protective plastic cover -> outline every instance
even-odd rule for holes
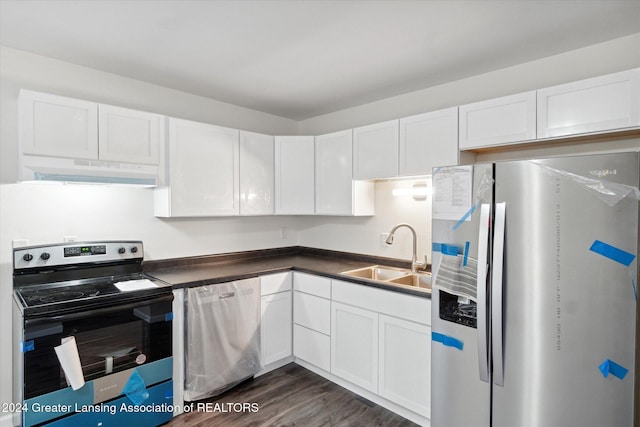
[[[261,369],[260,360],[260,332],[259,328],[260,310],[260,295],[259,278],[186,289],[185,306],[185,371],[185,384],[184,399],[189,402],[218,395],[246,379],[251,377]]]

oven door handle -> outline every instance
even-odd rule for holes
[[[25,327],[42,323],[61,322],[85,318],[91,316],[102,315],[124,310],[140,307],[162,302],[169,302],[173,300],[173,293],[163,296],[140,300],[126,304],[118,304],[107,307],[99,308],[89,308],[83,311],[51,316],[30,318],[24,319]]]

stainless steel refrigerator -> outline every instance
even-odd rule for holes
[[[637,300],[640,163],[638,152],[517,161],[435,168],[433,178],[432,402],[432,427],[575,427],[631,426],[640,425],[637,401],[640,387],[636,372],[638,368],[638,309]]]

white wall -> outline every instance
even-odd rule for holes
[[[301,245],[349,252],[360,253],[410,260],[412,253],[412,238],[409,230],[402,228],[396,232],[394,242],[392,246],[381,244],[381,233],[388,233],[392,227],[400,223],[408,223],[415,228],[418,238],[418,261],[423,260],[425,255],[430,255],[431,241],[431,197],[424,201],[417,201],[408,196],[392,196],[392,189],[397,188],[407,188],[418,182],[425,183],[431,179],[421,178],[397,180],[377,181],[375,185],[375,217],[341,217],[329,218],[307,217],[301,220],[298,240]]]

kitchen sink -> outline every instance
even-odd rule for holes
[[[340,273],[350,276],[381,281],[386,281],[404,276],[408,274],[408,270],[404,269],[378,266],[371,266]]]
[[[402,285],[420,288],[430,292],[431,288],[431,273],[413,273],[408,269],[385,267],[376,265],[356,269],[342,272],[342,274],[353,277],[372,280],[397,285]]]
[[[394,283],[417,287],[425,289],[431,290],[431,274],[427,273],[413,273],[403,276],[389,280],[389,282]]]

